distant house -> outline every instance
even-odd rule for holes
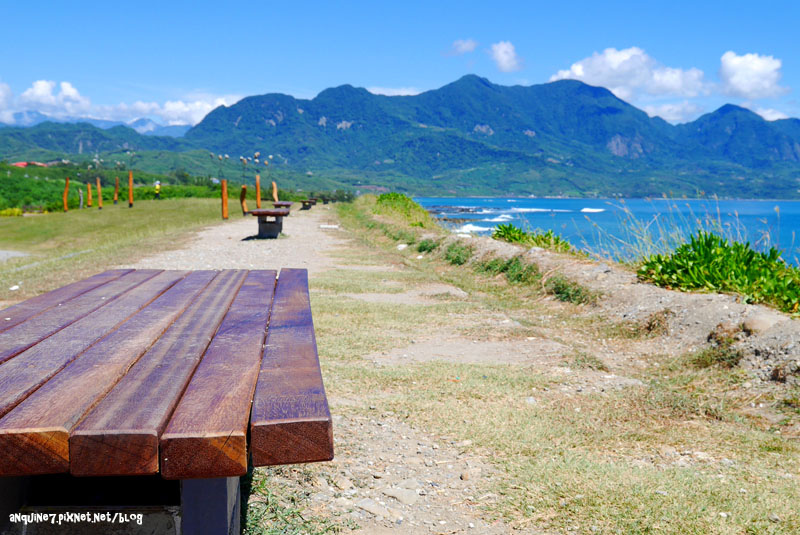
[[[48,167],[48,164],[33,161],[29,162],[20,161],[22,162],[15,162],[10,165],[22,168],[25,168],[29,166],[44,167]]]

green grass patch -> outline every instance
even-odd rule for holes
[[[423,239],[418,243],[417,247],[417,251],[421,253],[431,252],[435,250],[439,247],[439,241],[432,239]]]
[[[452,242],[446,249],[444,255],[444,259],[449,263],[453,265],[462,265],[468,262],[472,255],[473,249],[471,246],[465,245],[459,242]]]
[[[527,232],[509,223],[499,225],[493,230],[492,237],[496,239],[528,246],[538,247],[564,253],[573,251],[572,245],[551,230]]]
[[[107,204],[103,210],[89,209],[24,217],[0,218],[0,248],[26,252],[29,256],[13,258],[4,262],[0,271],[0,300],[14,300],[26,298],[67,284],[116,265],[130,263],[141,257],[179,245],[186,232],[194,231],[211,224],[221,224],[219,201],[208,199],[176,199],[170,200],[136,202],[133,209],[126,204]],[[17,284],[21,288],[13,293],[7,289]]]
[[[538,267],[534,264],[525,262],[518,256],[516,256],[505,260],[500,258],[494,258],[475,263],[475,269],[480,273],[492,275],[504,274],[507,280],[512,283],[519,284],[532,284],[538,281],[540,278]]]
[[[654,255],[647,258],[638,270],[639,278],[667,288],[685,290],[699,290],[711,292],[729,292],[742,295],[745,302],[770,304],[786,312],[797,313],[800,306],[800,270],[785,264],[778,249],[772,248],[767,252],[759,252],[752,249],[748,243],[731,242],[724,238],[709,232],[699,232],[669,255]]]
[[[412,227],[431,228],[435,227],[436,223],[427,211],[420,205],[404,194],[392,192],[379,195],[375,201],[374,209],[374,213],[388,216],[398,218],[402,220]]]
[[[576,282],[572,281],[561,275],[555,275],[546,281],[545,286],[547,292],[551,294],[559,300],[575,304],[594,304],[599,296],[594,292]]]

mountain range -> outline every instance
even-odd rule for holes
[[[41,123],[28,128],[0,128],[0,157],[7,159],[47,155],[105,154],[111,159],[135,150],[137,168],[165,172],[179,167],[193,174],[250,175],[253,167],[239,167],[240,156],[252,157],[255,152],[273,156],[269,170],[297,184],[313,186],[317,182],[354,188],[385,187],[417,194],[443,195],[460,194],[605,196],[704,195],[757,198],[800,198],[800,119],[768,121],[749,110],[729,104],[686,124],[672,125],[617,98],[609,90],[570,79],[534,86],[502,86],[469,74],[441,88],[412,96],[382,96],[348,85],[327,89],[312,99],[299,99],[283,94],[252,95],[230,106],[220,106],[180,137],[142,135],[128,126],[115,126],[104,130],[88,124]],[[218,156],[226,154],[232,158],[220,162]]]
[[[31,127],[45,122],[68,123],[85,123],[103,129],[107,129],[117,126],[128,126],[141,134],[177,137],[183,136],[191,127],[190,125],[163,125],[147,118],[140,118],[129,122],[115,121],[82,117],[56,117],[29,110],[12,114],[13,124],[0,123],[0,128],[14,126]]]

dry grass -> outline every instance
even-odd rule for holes
[[[395,305],[385,308],[319,294],[314,311],[330,396],[364,401],[364,407],[349,405],[346,411],[366,411],[367,404],[392,412],[437,435],[455,440],[472,440],[476,451],[487,451],[503,475],[487,490],[500,496],[486,505],[486,515],[501,517],[516,526],[577,533],[751,534],[762,533],[787,534],[800,532],[798,471],[800,446],[774,432],[779,429],[744,416],[743,410],[752,398],[740,385],[746,379],[742,370],[716,367],[701,370],[691,365],[689,356],[671,360],[651,355],[647,371],[629,372],[641,385],[576,393],[572,377],[528,367],[435,362],[402,366],[378,366],[357,357],[405,344],[420,333],[439,329],[490,336],[491,329],[471,321],[478,315],[505,314],[521,323],[507,332],[511,338],[560,323],[561,342],[576,348],[573,365],[595,374],[609,368],[606,363],[578,349],[592,343],[599,333],[616,333],[620,340],[664,335],[666,318],[654,317],[633,329],[611,323],[596,315],[570,319],[569,305],[544,302],[506,282],[490,281],[468,268],[449,266],[435,260],[413,261],[397,251],[379,229],[369,229],[345,211],[341,220],[361,238],[361,244],[378,263],[377,249],[389,265],[402,262],[416,274],[410,278],[393,271],[360,279],[363,291],[386,292],[386,281],[447,282],[470,292],[459,313],[452,314],[452,304],[431,306]],[[786,411],[791,414],[795,398],[787,397]]]

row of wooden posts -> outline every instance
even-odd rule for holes
[[[129,207],[133,208],[133,175],[132,171],[129,171],[128,178],[128,197]],[[67,177],[63,194],[63,206],[64,212],[68,212],[68,198],[70,179],[71,178]],[[97,176],[96,183],[98,202],[98,208],[102,210],[103,204],[101,185],[101,180]],[[93,203],[92,190],[91,184],[87,182],[87,206],[91,207]],[[114,204],[117,204],[118,200],[119,184],[119,178],[115,176],[115,186],[113,200]]]
[[[229,217],[228,208],[227,180],[222,178],[221,183],[222,213],[222,217],[225,221]],[[133,173],[129,170],[128,177],[128,199],[129,207],[133,208]],[[247,185],[241,185],[240,201],[242,208],[243,214],[248,213],[246,199]],[[256,205],[257,209],[261,209],[260,175],[256,175],[255,185],[256,189]],[[67,177],[65,187],[63,194],[63,206],[64,212],[68,212],[68,198],[70,179],[71,178]],[[101,185],[101,180],[97,176],[96,183],[98,202],[98,208],[102,209],[103,205]],[[92,190],[91,184],[87,184],[87,206],[91,207],[93,203]],[[113,200],[114,204],[118,203],[119,182],[119,178],[115,176],[115,186]],[[278,195],[276,182],[272,181],[272,196],[275,202],[278,202]]]
[[[229,216],[228,207],[228,203],[227,180],[222,178],[221,182],[222,220],[227,220]],[[247,185],[241,185],[240,199],[243,215],[247,215],[248,211],[246,201]],[[261,198],[260,177],[257,173],[255,180],[256,196],[256,208],[261,210]],[[274,202],[278,202],[278,193],[276,183],[272,180],[272,195]]]

